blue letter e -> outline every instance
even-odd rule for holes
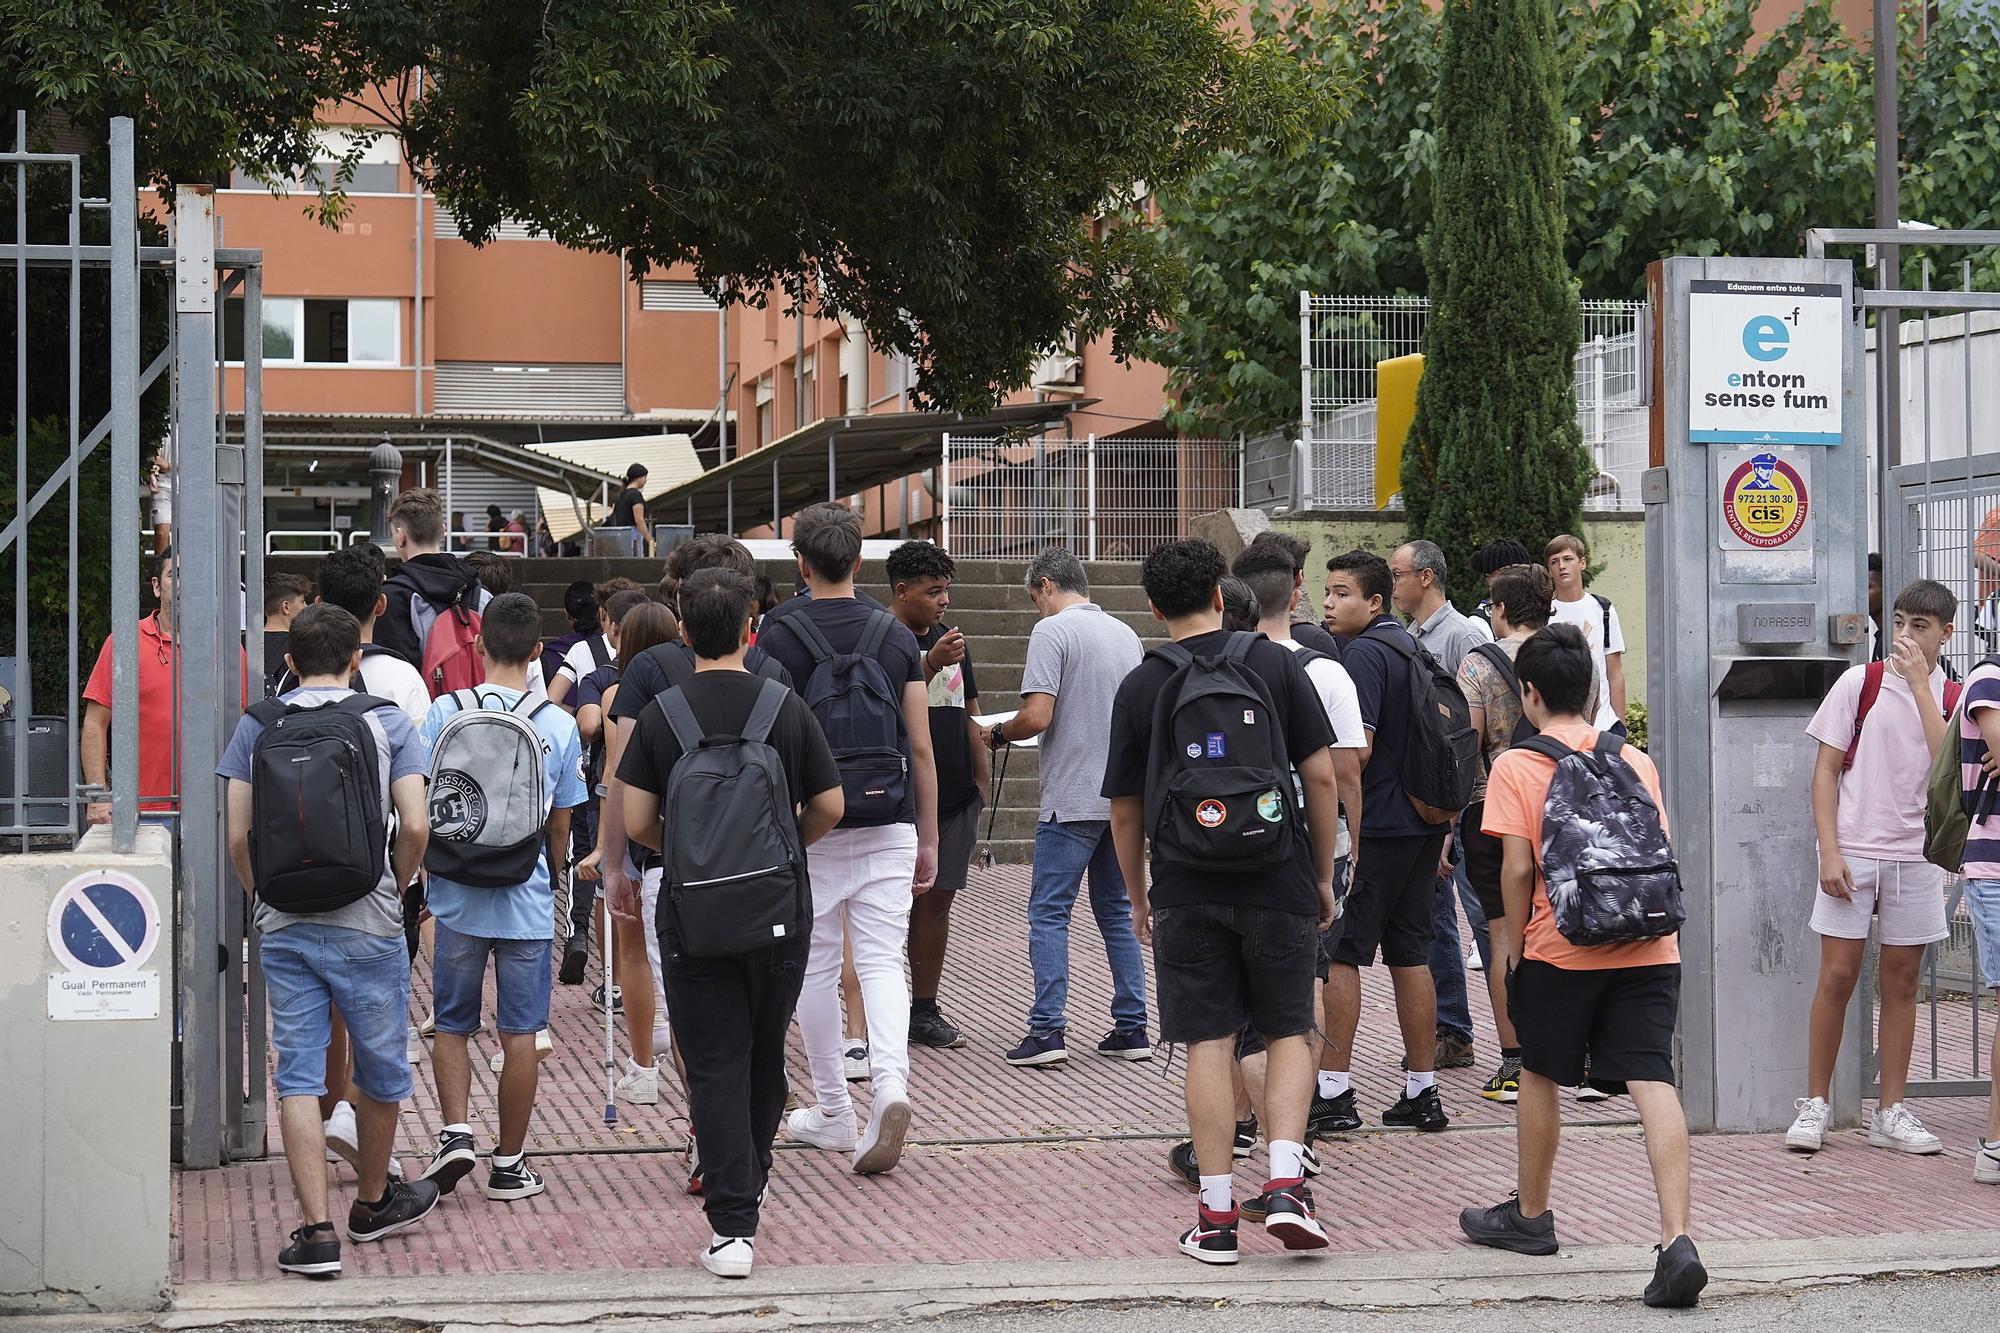
[[[1744,327],[1742,341],[1745,352],[1753,359],[1763,362],[1775,361],[1786,356],[1789,334],[1782,321],[1772,315],[1753,317]]]

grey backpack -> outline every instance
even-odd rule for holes
[[[809,934],[812,920],[804,852],[785,768],[768,738],[791,690],[766,678],[740,735],[709,734],[695,716],[681,686],[665,691],[657,700],[683,751],[670,773],[663,803],[662,848],[665,866],[655,928],[677,953],[698,957],[732,957]]]
[[[511,706],[474,688],[451,693],[460,710],[445,722],[432,748],[428,800],[431,836],[423,859],[426,870],[452,882],[469,886],[504,888],[527,883],[541,854],[548,811],[544,803],[543,740],[531,720],[550,701],[527,694]]]
[[[1601,732],[1591,750],[1573,750],[1549,735],[1538,735],[1513,746],[1554,760],[1555,767],[1546,798],[1539,861],[1554,924],[1567,941],[1582,946],[1627,943],[1676,933],[1686,918],[1677,863],[1654,799],[1637,772],[1619,756],[1624,744],[1615,733]]]

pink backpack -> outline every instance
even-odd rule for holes
[[[430,627],[424,644],[421,671],[430,695],[434,699],[461,689],[470,689],[484,683],[483,661],[475,641],[482,621],[478,613],[454,606],[439,612]]]

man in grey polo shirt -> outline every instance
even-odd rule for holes
[[[1091,907],[1104,941],[1113,981],[1112,1029],[1096,1047],[1101,1056],[1145,1060],[1153,1054],[1147,1023],[1144,962],[1132,923],[1130,902],[1109,831],[1109,802],[1100,795],[1107,761],[1112,702],[1123,679],[1144,657],[1137,633],[1091,601],[1083,564],[1069,551],[1050,547],[1033,560],[1024,583],[1042,618],[1032,631],[1022,683],[1019,715],[987,731],[992,748],[1040,736],[1040,797],[1029,913],[1029,949],[1036,989],[1026,1038],[1004,1058],[1016,1066],[1041,1066],[1065,1062],[1070,918],[1087,871]]]
[[[1463,659],[1479,644],[1493,641],[1489,627],[1482,621],[1463,615],[1450,602],[1445,594],[1446,560],[1439,546],[1421,538],[1399,547],[1391,556],[1392,600],[1397,610],[1408,618],[1411,637],[1455,676]],[[1467,1067],[1473,1063],[1472,1032],[1463,948],[1458,930],[1454,870],[1441,866],[1429,963],[1437,994],[1437,1069]],[[1455,838],[1447,843],[1447,856],[1455,851]]]

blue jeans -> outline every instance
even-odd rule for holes
[[[1130,903],[1107,821],[1059,822],[1052,820],[1037,824],[1029,909],[1029,953],[1037,990],[1029,1021],[1030,1032],[1041,1037],[1065,1030],[1069,963],[1069,925],[1082,881],[1088,872],[1090,903],[1104,942],[1113,982],[1112,1016],[1119,1031],[1147,1026],[1144,961],[1132,924]]]
[[[1434,927],[1428,962],[1436,993],[1437,1026],[1439,1031],[1452,1033],[1467,1041],[1473,1039],[1462,944],[1457,929],[1457,893],[1453,878],[1436,880],[1434,888]]]
[[[401,936],[381,937],[342,927],[298,923],[260,936],[260,957],[271,1015],[270,1041],[276,1054],[274,1081],[279,1098],[323,1095],[332,1010],[338,1009],[348,1029],[355,1083],[373,1101],[394,1104],[408,1097],[414,1089],[405,1040],[411,965]]]
[[[433,994],[436,1028],[438,1032],[470,1037],[481,1027],[482,995],[488,955],[493,958],[495,981],[495,1026],[501,1034],[532,1034],[548,1026],[551,989],[552,938],[548,935],[532,940],[487,938],[463,934],[436,919],[433,970]]]
[[[1473,934],[1475,947],[1483,969],[1490,970],[1492,965],[1490,932],[1484,910],[1477,893],[1470,884],[1463,860],[1456,869],[1453,882],[1457,895]]]

